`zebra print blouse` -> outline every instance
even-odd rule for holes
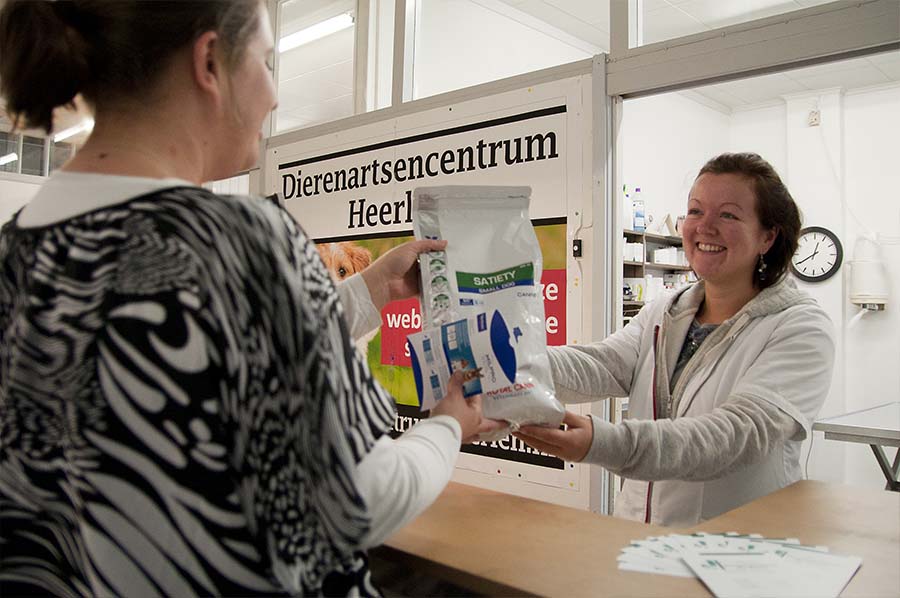
[[[395,406],[352,347],[333,284],[313,245],[286,212],[256,199],[218,196],[200,188],[184,187],[159,191],[41,228],[18,228],[13,220],[0,235],[0,595],[39,591],[61,596],[113,594],[127,596],[378,594],[369,581],[366,559],[356,546],[370,524],[366,509],[352,478],[352,470],[390,426]]]

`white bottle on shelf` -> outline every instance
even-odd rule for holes
[[[646,228],[645,209],[644,200],[640,197],[641,187],[636,187],[631,197],[632,211],[632,229],[639,232],[643,232]]]

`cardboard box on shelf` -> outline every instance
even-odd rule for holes
[[[644,247],[642,243],[625,243],[623,254],[623,259],[627,261],[644,262]]]
[[[678,256],[676,247],[664,247],[653,251],[653,262],[657,264],[673,265],[677,265]]]
[[[647,303],[651,302],[660,296],[664,290],[664,282],[662,277],[655,277],[652,275],[645,275],[644,300]]]

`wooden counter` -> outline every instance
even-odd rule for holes
[[[723,532],[734,531],[763,534],[772,537],[798,537],[803,544],[826,545],[833,553],[862,557],[862,565],[843,593],[842,597],[865,596],[900,596],[900,493],[813,481],[803,481],[694,527],[691,531]]]
[[[635,596],[709,596],[702,584],[696,580],[618,571],[616,559],[621,549],[633,539],[670,533],[669,529],[615,518],[455,483],[451,483],[434,505],[408,526],[389,539],[378,555],[389,560],[405,559],[414,569],[485,595],[597,596],[603,594]]]
[[[605,595],[624,596],[709,596],[708,590],[697,580],[617,570],[616,559],[622,547],[636,539],[680,531],[600,515],[451,482],[433,506],[374,552],[379,557],[484,595],[535,595],[568,597]],[[685,531],[736,532],[798,537],[802,543],[828,545],[832,552],[863,557],[863,565],[842,596],[897,596],[900,592],[900,494],[804,481]]]

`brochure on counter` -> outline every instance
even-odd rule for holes
[[[735,533],[717,534],[698,533],[689,535],[673,534],[666,536],[655,536],[633,542],[624,548],[618,558],[618,566],[620,570],[699,578],[716,597],[777,597],[838,596],[861,565],[861,558],[830,554],[827,547],[802,545],[797,538],[765,538],[757,534],[745,535]]]

